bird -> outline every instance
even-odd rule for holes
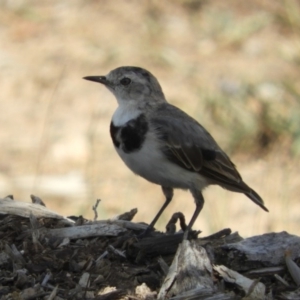
[[[268,212],[263,200],[255,191],[246,184],[230,159],[207,130],[197,121],[179,108],[167,102],[160,84],[154,75],[144,68],[131,66],[124,66],[114,69],[104,76],[87,76],[82,79],[99,83],[105,86],[116,98],[118,106],[113,115],[110,125],[110,133],[114,147],[125,164],[136,174],[153,183],[161,186],[165,199],[164,203],[148,227],[148,231],[153,230],[155,224],[163,212],[172,200],[175,189],[189,190],[194,199],[196,207],[191,219],[184,233],[184,239],[188,239],[188,234],[202,209],[204,204],[203,190],[210,185],[218,185],[227,190],[244,194],[264,210]]]

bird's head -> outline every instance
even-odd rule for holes
[[[166,102],[163,92],[159,83],[157,79],[148,71],[144,69],[137,67],[120,67],[115,69],[110,72],[105,76],[90,76],[84,77],[84,79],[92,81],[98,82],[106,86],[115,96],[119,104],[124,104],[128,102],[136,102],[136,104],[140,105],[144,102],[153,103]]]

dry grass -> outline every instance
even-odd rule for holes
[[[116,105],[115,99],[104,88],[81,80],[85,75],[106,74],[109,70],[122,65],[136,65],[147,68],[158,77],[170,102],[182,108],[199,120],[231,155],[247,183],[260,193],[271,212],[267,215],[243,196],[212,187],[205,191],[206,204],[196,226],[208,234],[227,226],[239,231],[244,236],[276,230],[285,230],[296,233],[300,217],[297,198],[300,191],[298,177],[300,145],[299,84],[299,52],[300,8],[297,1],[253,1],[249,2],[184,0],[170,2],[156,1],[82,1],[63,2],[55,1],[2,1],[0,13],[0,36],[3,46],[0,51],[1,85],[1,132],[0,191],[3,196],[13,193],[19,199],[26,200],[31,193],[39,195],[51,207],[62,213],[92,215],[91,207],[97,197],[102,199],[100,217],[106,218],[137,206],[140,212],[135,220],[149,222],[164,200],[159,188],[131,174],[114,152],[108,131],[109,122]],[[194,208],[192,198],[188,193],[179,191],[157,226],[161,229],[174,211],[183,211],[189,220]]]

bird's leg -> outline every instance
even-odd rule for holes
[[[162,190],[166,198],[165,201],[163,205],[152,221],[148,227],[139,237],[143,237],[147,235],[154,227],[154,226],[161,215],[165,209],[169,204],[171,201],[173,197],[173,188],[167,187],[162,186]]]
[[[204,198],[201,192],[202,191],[195,190],[191,190],[191,192],[194,198],[196,206],[196,208],[192,217],[185,231],[183,238],[183,240],[187,240],[188,239],[188,235],[197,218],[203,207],[204,203]]]
[[[169,204],[171,201],[173,197],[173,189],[169,187],[163,187],[162,185],[162,190],[166,198],[165,201],[163,205],[153,220],[150,224],[149,226],[150,228],[154,228],[154,226],[161,215],[165,209]]]

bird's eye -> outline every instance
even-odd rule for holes
[[[126,86],[130,84],[131,83],[131,79],[130,79],[126,77],[124,77],[124,78],[120,80],[120,83],[124,86]]]

